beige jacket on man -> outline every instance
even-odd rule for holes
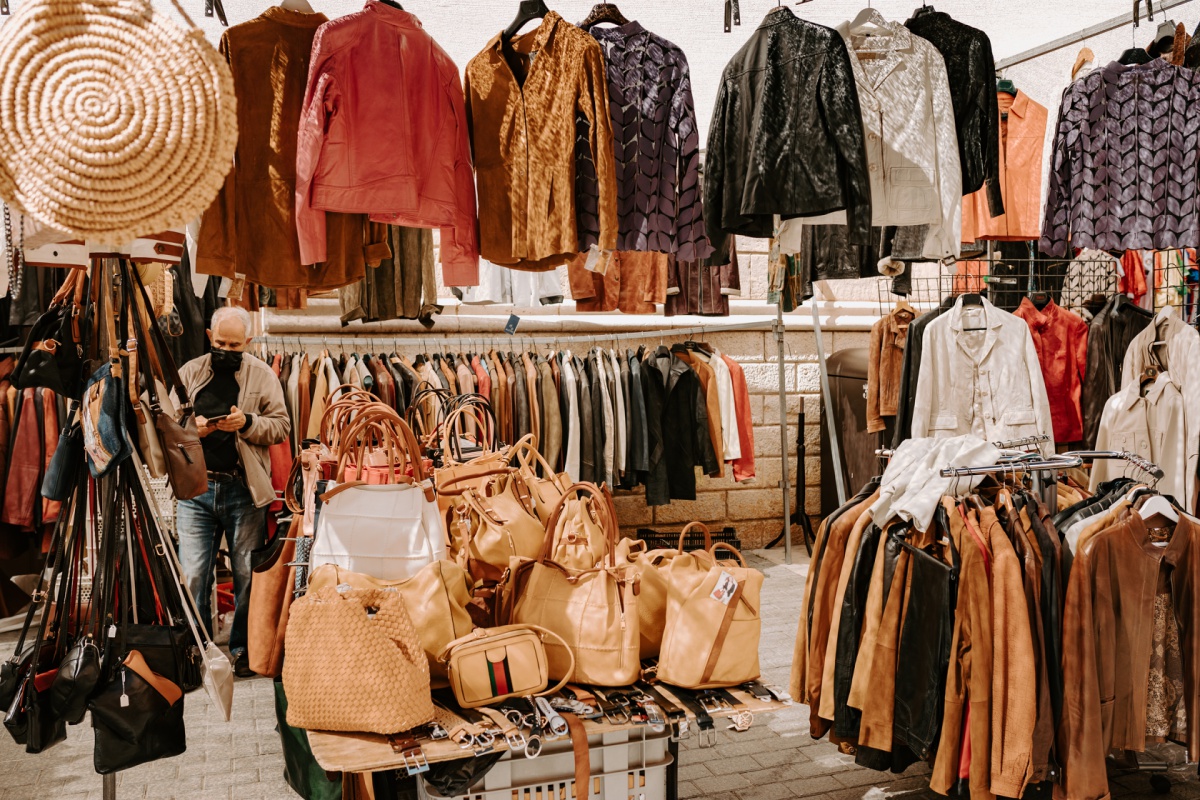
[[[246,480],[252,499],[257,507],[265,507],[275,500],[268,447],[288,439],[291,423],[286,408],[281,384],[271,368],[263,361],[247,353],[243,357],[241,366],[234,376],[239,386],[237,407],[251,419],[249,427],[239,433],[236,442],[239,459],[245,472]],[[213,378],[210,355],[206,354],[185,364],[180,371],[180,377],[189,395],[190,402],[194,405],[198,394]]]

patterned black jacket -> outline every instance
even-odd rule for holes
[[[867,244],[872,220],[867,154],[856,86],[845,42],[836,30],[799,19],[787,6],[771,11],[724,70],[710,128],[705,162],[704,211],[709,236],[715,239],[721,231],[762,238],[773,236],[775,214],[787,219],[846,209],[852,243]]]

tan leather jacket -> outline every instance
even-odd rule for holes
[[[1146,733],[1147,686],[1153,642],[1154,603],[1160,568],[1170,568],[1171,593],[1184,665],[1184,699],[1188,721],[1200,719],[1200,641],[1200,545],[1200,522],[1183,515],[1165,548],[1150,541],[1146,526],[1139,515],[1133,512],[1119,523],[1089,539],[1076,554],[1069,583],[1064,620],[1064,711],[1058,734],[1059,754],[1065,754],[1063,789],[1067,800],[1098,800],[1110,796],[1104,761],[1110,749],[1144,750]],[[1188,761],[1200,760],[1200,728],[1188,724]]]

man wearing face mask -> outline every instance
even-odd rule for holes
[[[247,619],[251,579],[251,551],[264,543],[267,507],[275,500],[268,448],[287,439],[291,427],[280,382],[268,365],[245,351],[250,342],[251,319],[244,309],[230,306],[218,309],[213,315],[208,333],[212,351],[185,364],[179,374],[193,405],[208,472],[208,491],[199,497],[178,502],[176,516],[180,558],[185,576],[204,624],[211,624],[211,601],[216,558],[222,533],[230,545],[236,607],[228,643],[238,677],[252,676],[247,653]]]

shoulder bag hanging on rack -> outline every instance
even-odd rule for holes
[[[166,400],[155,388],[159,375],[150,375],[147,386],[154,426],[158,433],[165,460],[165,471],[175,497],[180,500],[192,499],[205,493],[208,487],[207,472],[202,448],[189,395],[179,375],[167,344],[157,324],[142,325],[143,316],[139,308],[149,307],[149,299],[137,270],[129,268],[128,262],[121,262],[131,294],[136,292],[137,296],[130,298],[131,315],[142,330],[139,335],[148,345],[149,364],[159,367],[163,379],[175,393],[180,405],[177,413],[169,413],[165,406]],[[148,326],[150,332],[147,338],[145,330]]]
[[[77,399],[81,391],[83,363],[81,318],[84,309],[83,299],[87,281],[87,269],[72,269],[62,286],[54,296],[49,307],[35,322],[13,372],[12,383],[19,388],[45,387],[69,399]]]
[[[116,335],[115,317],[116,307],[113,293],[111,264],[107,259],[93,262],[92,292],[94,313],[103,321],[102,329],[105,341],[100,344],[98,350],[107,348],[108,359],[91,374],[84,391],[82,405],[82,427],[84,447],[92,477],[99,478],[111,474],[120,463],[129,457],[133,449],[128,434],[125,416],[126,400],[124,394],[123,371]]]
[[[553,632],[566,642],[565,646],[549,641],[545,642],[551,679],[558,680],[572,673],[572,656],[574,661],[574,681],[602,686],[627,686],[636,681],[640,674],[637,575],[629,566],[615,564],[614,555],[618,533],[615,515],[607,490],[589,483],[577,483],[570,486],[553,510],[541,553],[537,559],[518,564],[510,570],[505,587],[501,614],[511,623],[540,626]],[[579,505],[569,508],[566,500],[578,491],[590,494],[603,522],[607,552],[600,566],[586,570],[571,570],[550,559],[560,515],[578,513]]]
[[[446,540],[421,452],[411,429],[393,413],[370,406],[359,413],[349,427],[341,432],[335,480],[339,483],[321,496],[322,504],[309,564],[314,568],[327,562],[383,580],[405,580],[416,575],[423,566],[446,557]],[[361,480],[346,480],[352,465],[355,471],[381,470],[382,483],[373,485]]]

